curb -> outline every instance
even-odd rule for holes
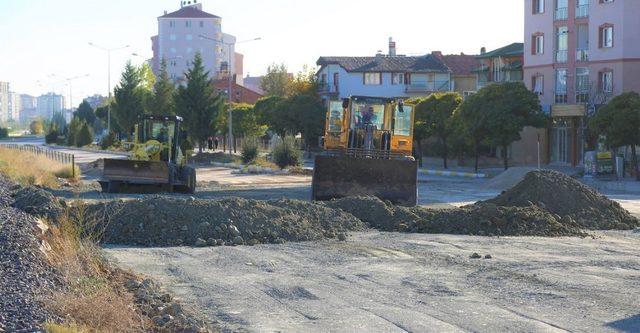
[[[452,177],[475,178],[488,178],[488,174],[478,173],[474,173],[462,172],[452,171],[432,170],[424,169],[420,169],[420,172],[426,175],[437,176]]]
[[[236,170],[231,173],[234,174],[271,174],[269,175],[278,174],[289,174],[288,170],[275,170],[271,168],[261,167],[263,166],[248,165],[250,166],[233,163],[229,163],[211,162],[211,165],[218,167],[223,167]]]
[[[93,149],[85,148],[71,147],[55,145],[47,144],[42,145],[47,147],[63,149],[79,151],[105,154],[114,155],[125,156],[129,156],[130,154],[126,152],[118,152],[105,150]]]

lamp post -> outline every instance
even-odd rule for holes
[[[228,116],[228,123],[229,131],[228,135],[229,141],[229,152],[231,156],[233,153],[233,135],[232,114],[232,110],[231,105],[233,101],[232,96],[232,87],[231,64],[231,46],[237,44],[244,43],[261,40],[263,38],[259,37],[234,43],[226,43],[222,40],[220,40],[213,38],[200,34],[198,38],[216,42],[221,44],[227,47],[228,53],[227,65],[228,87],[227,94],[229,107]]]
[[[108,98],[109,100],[107,104],[108,118],[107,122],[108,128],[109,133],[111,129],[111,110],[110,105],[111,93],[111,52],[125,49],[129,47],[128,45],[122,47],[112,48],[107,48],[103,47],[89,41],[89,45],[107,52],[108,60]]]

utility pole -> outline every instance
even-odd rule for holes
[[[112,94],[111,83],[111,52],[125,49],[130,47],[128,45],[122,47],[112,48],[106,48],[93,43],[89,41],[89,45],[107,52],[107,58],[108,62],[107,66],[108,70],[108,88],[107,119],[107,123],[108,133],[112,132],[111,131],[111,109],[110,107]]]

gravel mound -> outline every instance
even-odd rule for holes
[[[84,215],[96,219],[96,227],[104,231],[103,242],[111,244],[153,246],[177,246],[184,245],[199,246],[256,244],[263,243],[282,243],[286,241],[308,241],[339,237],[343,233],[365,229],[366,225],[352,215],[339,210],[331,209],[321,204],[291,200],[261,201],[232,198],[217,200],[182,199],[169,197],[154,196],[139,200],[96,204],[85,208]]]
[[[364,197],[348,198],[336,200],[326,204],[331,207],[338,208],[355,216],[373,227],[385,231],[395,231],[415,233],[450,234],[492,236],[542,236],[549,237],[572,236],[586,236],[578,224],[571,220],[559,218],[539,207],[534,205],[523,207],[501,207],[488,203],[481,203],[454,209],[431,209],[420,207],[408,208],[387,204],[376,198]]]
[[[32,216],[8,205],[13,201],[9,193],[17,186],[0,174],[0,331],[15,332],[15,331],[32,332],[42,330],[41,324],[51,317],[38,300],[39,296],[48,291],[53,290],[56,284],[56,277],[39,249],[40,243],[36,236],[36,221]]]
[[[566,175],[558,172],[547,170],[529,172],[523,181],[497,197],[486,202],[497,206],[524,207],[536,205],[562,218],[569,217],[585,229],[596,230],[630,230],[640,226],[639,221],[617,203],[607,198],[593,189]]]
[[[49,221],[55,221],[64,214],[64,209],[60,202],[49,192],[39,187],[32,186],[18,190],[13,196],[13,202],[12,206],[34,216],[45,218]]]

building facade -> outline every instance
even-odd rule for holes
[[[195,55],[199,52],[202,57],[205,68],[210,74],[211,78],[217,79],[231,75],[242,79],[242,64],[237,63],[242,61],[242,56],[235,53],[236,37],[222,32],[222,18],[218,16],[203,11],[201,1],[194,0],[192,1],[181,1],[181,9],[158,17],[158,35],[151,37],[153,54],[152,67],[155,73],[159,72],[162,60],[166,61],[168,74],[175,83],[182,83],[185,79],[184,74],[191,65]]]
[[[53,93],[49,93],[44,95],[39,96],[37,100],[37,115],[46,119],[50,119],[56,113],[63,112],[65,104],[65,97],[61,95]]]
[[[539,95],[543,107],[550,115],[549,159],[553,164],[578,166],[583,161],[585,116],[599,106],[606,103],[611,97],[627,91],[640,91],[640,37],[640,1],[634,0],[525,0],[525,54],[524,83]]]
[[[453,91],[457,92],[464,98],[476,92],[477,90],[477,76],[474,71],[478,68],[478,61],[475,56],[462,54],[456,55],[445,55],[442,59],[446,65],[451,69],[452,87]]]
[[[478,67],[475,71],[477,75],[477,86],[476,91],[489,84],[505,82],[522,82],[523,78],[523,63],[524,43],[513,43],[511,44],[489,52],[482,48],[481,54],[475,57],[479,63]]]
[[[437,53],[414,57],[396,55],[396,42],[390,41],[389,54],[385,55],[380,53],[372,57],[320,57],[317,64],[320,68],[317,74],[320,85],[320,95],[326,100],[357,96],[407,98],[425,96],[435,92],[452,91],[451,71],[442,60],[442,53]]]
[[[236,82],[232,82],[231,89],[231,94],[233,103],[255,104],[263,95],[246,87],[241,85]],[[225,79],[214,81],[214,87],[218,93],[226,94],[229,89],[229,82]]]
[[[20,121],[23,123],[28,123],[38,117],[37,110],[37,102],[38,98],[30,95],[25,94],[21,94],[20,97],[21,110],[20,111]]]
[[[10,86],[8,82],[0,82],[0,123],[6,123],[9,119],[9,104],[10,106],[9,97],[10,99],[9,92]]]

